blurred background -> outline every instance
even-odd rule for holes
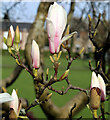
[[[88,64],[90,59],[92,61],[92,65],[95,66],[94,55],[95,49],[88,36],[88,14],[90,14],[92,19],[92,21],[93,27],[97,22],[99,13],[101,13],[101,23],[103,24],[99,24],[98,31],[96,36],[97,42],[98,43],[100,47],[104,44],[107,34],[108,30],[108,26],[110,22],[110,17],[109,13],[110,9],[110,5],[109,1],[92,2],[88,1],[84,2],[79,2],[68,0],[66,0],[62,2],[61,1],[57,1],[57,3],[64,7],[68,14],[68,23],[70,26],[70,31],[76,31],[79,33],[73,37],[69,42],[72,53],[73,56],[77,55],[84,46],[85,50],[81,56],[77,60],[73,61],[69,75],[69,78],[71,82],[74,86],[78,86],[82,88],[86,88],[86,89],[90,86],[91,76],[91,72]],[[18,2],[14,2],[10,1],[4,1],[0,2],[0,48],[2,51],[1,55],[2,61],[0,64],[2,72],[2,77],[1,79],[3,80],[9,76],[13,71],[16,66],[16,62],[15,61],[9,54],[7,50],[7,46],[3,42],[2,40],[3,36],[7,38],[8,32],[10,25],[13,25],[15,31],[16,26],[18,25],[20,29],[20,40],[21,38],[20,47],[20,54],[23,59],[25,56],[26,43],[29,41],[31,32],[30,32],[33,28],[33,27],[37,20],[37,16],[39,11],[42,11],[39,6],[42,4],[41,1],[27,2],[22,0],[18,0]],[[35,94],[32,77],[24,70],[23,70],[15,82],[10,86],[7,89],[8,92],[11,93],[13,89],[18,89],[18,95],[20,98],[24,98],[28,99],[30,105],[35,98]],[[44,36],[41,39],[40,44],[43,40],[43,44],[41,53],[43,54],[44,74],[45,75],[46,70],[47,66],[50,70],[49,71],[49,78],[53,72],[53,66],[49,58],[50,54],[48,44],[49,46],[48,39],[46,29],[46,24],[45,20],[47,16],[47,13],[45,13],[45,18],[43,22],[43,26],[40,31],[36,31],[39,37],[42,32]],[[58,106],[62,106],[69,101],[72,97],[78,93],[78,91],[74,90],[69,90],[67,94],[62,96],[57,94],[53,92],[52,99],[54,103]],[[67,53],[63,48],[63,52],[60,60],[61,64],[59,68],[59,77],[63,74],[66,69],[67,63],[66,57]],[[36,118],[42,118],[46,117],[45,115],[39,106],[37,106],[31,109],[31,110]],[[89,109],[87,107],[76,116],[77,119],[81,116],[84,118],[91,118],[92,116]],[[105,70],[109,70],[110,54],[110,49],[105,55],[106,66]],[[64,89],[66,86],[65,82],[61,82],[54,85],[54,87],[58,90],[60,90],[64,85]],[[49,4],[53,4],[53,1],[50,3],[47,1],[43,1],[43,8],[46,8],[45,4]],[[106,105],[106,109],[108,110],[108,102]],[[38,38],[35,35],[36,39]]]

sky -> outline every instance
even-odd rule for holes
[[[10,15],[12,21],[21,22],[30,22],[32,23],[34,21],[37,11],[40,1],[39,3],[40,0],[37,0],[37,3],[36,1],[32,2],[30,2],[26,0],[25,1],[24,3],[24,1],[19,4],[17,4],[15,8],[11,9],[10,14]],[[86,10],[87,12],[89,8],[86,4],[86,2],[76,2],[75,9],[73,16],[76,17],[80,17],[81,13],[81,8],[82,10],[85,6],[86,8]],[[8,0],[8,2],[5,1],[6,2],[2,1],[1,3],[2,3],[0,6],[0,7],[2,11],[0,15],[0,18],[4,17],[3,16],[4,11],[5,13],[6,8],[10,8],[13,4],[13,2],[9,2],[10,1]],[[58,4],[60,4],[64,7],[68,14],[70,6],[70,2],[58,2]],[[104,5],[107,1],[106,2],[102,2],[102,6],[101,4],[100,8],[97,9],[97,11],[102,13]],[[108,19],[108,7],[105,7],[105,9],[107,13],[106,19]],[[71,0],[67,0],[65,1],[69,1]],[[82,17],[85,17],[85,13],[84,16]]]
[[[20,22],[22,22],[33,23],[36,15],[37,14],[37,10],[39,6],[40,2],[39,1],[41,0],[37,0],[37,2],[30,2],[26,0],[25,2],[21,2],[20,4],[17,4],[15,8],[11,9],[10,14],[9,13],[11,20],[11,21]],[[86,12],[87,10],[88,12],[89,8],[86,4],[86,2],[76,2],[75,9],[73,16],[76,17],[80,17],[81,13],[81,9],[85,9],[83,8],[86,7]],[[6,11],[6,9],[10,8],[14,3],[13,2],[9,2],[9,0],[6,2],[7,1],[3,2],[5,1],[0,2],[1,3],[3,4],[0,4],[0,8],[2,12],[0,12],[0,17],[1,19],[4,15],[3,13],[7,12]],[[59,2],[57,3],[64,7],[68,14],[70,7],[70,2]],[[105,3],[106,5],[106,2],[102,2],[102,6],[101,4],[100,8],[98,8],[97,12],[98,12],[102,13],[104,5]],[[108,19],[108,15],[109,11],[107,6],[105,9],[107,14],[106,19]],[[6,37],[8,33],[6,31],[5,37]],[[5,46],[3,47],[7,49],[8,48],[4,45],[2,46]],[[87,15],[85,14],[82,16],[84,17]]]

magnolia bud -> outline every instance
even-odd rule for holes
[[[6,43],[8,47],[12,47],[12,37],[10,29],[9,28],[8,35],[7,42]]]
[[[69,70],[70,69],[66,70],[62,76],[61,76],[59,80],[63,80],[68,76]]]
[[[17,25],[15,33],[15,43],[18,44],[20,43],[20,36],[19,27]]]
[[[14,30],[12,25],[11,24],[10,29],[12,37],[12,43],[14,40]]]
[[[95,72],[92,72],[91,84],[90,93],[90,105],[93,110],[95,109],[95,110],[99,108],[100,106],[100,102],[101,92],[98,79]]]
[[[39,68],[40,66],[40,53],[38,44],[34,41],[36,40],[33,40],[32,45],[31,54],[33,67],[35,68]]]
[[[96,110],[100,107],[100,103],[101,91],[99,88],[95,88],[95,87],[91,89],[90,92],[90,105],[93,110],[96,109]]]

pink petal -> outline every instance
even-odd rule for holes
[[[67,20],[67,14],[63,7],[59,5],[55,2],[54,3],[54,4],[50,6],[48,13],[48,18],[52,23],[54,25],[52,25],[54,29],[51,29],[50,27],[50,32],[48,29],[47,31],[50,36],[51,32],[53,35],[51,38],[53,41],[54,39],[54,48],[56,53],[60,52],[59,51],[58,47],[62,37],[62,35],[66,26]],[[49,28],[48,24],[47,25]]]

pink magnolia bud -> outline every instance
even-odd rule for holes
[[[18,106],[19,102],[18,97],[15,90],[13,89],[12,95],[11,95],[14,100],[11,102],[10,103],[10,108],[13,108],[17,116],[18,114]]]
[[[54,4],[50,6],[48,13],[48,16],[46,20],[47,20],[47,25],[46,23],[48,36],[49,42],[49,47],[50,51],[52,54],[60,52],[59,51],[59,46],[61,41],[62,35],[66,26],[67,20],[67,14],[63,7],[59,5],[55,2],[54,3]]]
[[[10,28],[12,39],[12,43],[14,40],[14,33],[15,35],[13,27],[11,24]]]
[[[101,100],[102,102],[105,101],[106,97],[106,88],[105,83],[102,77],[98,74],[98,78],[101,91]]]
[[[32,45],[31,54],[33,67],[35,68],[39,68],[40,66],[40,53],[38,44],[34,41],[36,40],[33,40]]]

